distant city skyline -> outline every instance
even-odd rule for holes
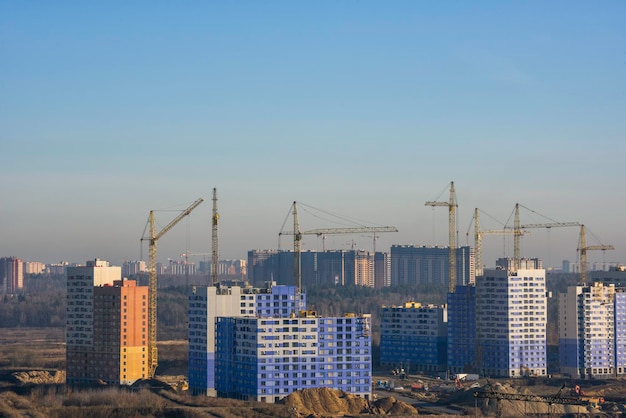
[[[206,201],[159,241],[159,261],[179,258],[183,252],[209,252],[211,243],[211,189],[218,188],[220,259],[245,259],[248,250],[278,248],[278,234],[294,200],[373,225],[395,225],[400,232],[380,234],[375,249],[388,251],[392,245],[448,245],[447,210],[423,206],[427,200],[446,200],[449,181],[456,182],[458,245],[474,245],[469,223],[476,207],[491,215],[480,218],[484,229],[498,229],[509,221],[516,202],[537,212],[522,212],[522,223],[547,222],[538,213],[555,220],[585,223],[588,229],[587,244],[614,244],[615,251],[588,253],[589,262],[626,262],[626,243],[621,214],[626,204],[622,155],[626,155],[626,58],[623,2],[474,3],[458,4],[409,2],[243,3],[192,2],[185,5],[147,2],[64,3],[0,3],[0,91],[0,256],[51,263],[99,258],[116,265],[141,258],[140,241],[150,210],[182,210],[200,196]],[[540,257],[545,267],[559,267],[564,259],[576,262],[579,230],[575,228],[536,229],[522,239],[521,257]],[[511,238],[484,237],[483,263],[491,267],[497,258],[514,256]],[[371,248],[371,236],[327,236],[326,249]],[[334,226],[300,213],[302,229]],[[321,240],[313,236],[303,238],[303,250],[322,250]],[[157,212],[157,225],[165,226],[177,212]],[[290,249],[289,238],[282,237],[281,247]]]

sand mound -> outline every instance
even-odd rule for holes
[[[418,411],[412,406],[402,401],[398,401],[392,397],[384,398],[378,400],[371,405],[370,412],[376,415],[400,415],[404,416],[409,415],[418,415]]]
[[[503,417],[517,417],[529,414],[535,415],[548,414],[562,415],[567,414],[586,413],[588,408],[581,406],[554,404],[550,404],[543,402],[527,402],[516,400],[480,399],[479,405],[483,413],[495,415]],[[492,390],[504,394],[516,394],[533,395],[533,393],[526,388],[519,390],[507,384],[496,383],[492,385]]]
[[[368,414],[370,413],[379,415],[396,414],[417,414],[415,408],[403,402],[398,401],[393,398],[385,398],[372,403],[360,397],[338,390],[327,388],[314,388],[301,390],[294,392],[282,400],[282,403],[296,410],[300,415],[309,416],[332,416],[336,417],[350,415]]]

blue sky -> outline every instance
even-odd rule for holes
[[[249,248],[276,248],[278,233],[293,200],[377,225],[396,225],[401,232],[380,236],[378,250],[394,244],[447,245],[447,213],[423,206],[426,200],[447,199],[446,185],[453,179],[457,189],[459,243],[464,245],[475,206],[505,223],[517,202],[555,220],[584,222],[600,242],[617,246],[604,260],[626,262],[626,239],[623,222],[626,140],[626,4],[620,1],[588,2],[376,2],[372,1],[262,2],[34,2],[0,1],[0,255],[49,262],[84,260],[97,257],[116,263],[140,257],[140,240],[150,209],[183,209],[200,196],[207,201],[159,242],[159,259],[176,258],[184,251],[210,251],[211,189],[218,187],[221,258],[245,258]],[[579,230],[536,230],[523,239],[522,254],[559,266],[562,259],[575,260]],[[501,238],[485,239],[485,263],[492,266],[494,257],[512,255],[512,245]],[[327,239],[327,246],[372,248],[369,237],[338,236]],[[302,229],[335,226],[301,215]],[[522,223],[548,221],[522,211]],[[156,213],[162,227],[176,212]],[[319,249],[320,243],[308,237],[304,249]],[[485,217],[484,228],[501,228],[500,224]],[[601,254],[589,254],[592,261],[603,260]]]

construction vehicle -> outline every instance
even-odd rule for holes
[[[157,339],[157,277],[156,273],[157,251],[157,243],[159,239],[198,206],[203,202],[203,198],[199,198],[183,211],[159,232],[156,232],[154,209],[150,211],[148,222],[149,228],[149,236],[145,237],[146,233],[144,229],[144,235],[140,241],[149,241],[149,263],[148,267],[149,277],[148,320],[148,377],[152,379],[155,375],[158,364]]]

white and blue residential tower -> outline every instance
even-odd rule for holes
[[[204,394],[215,397],[215,323],[217,317],[277,317],[294,315],[301,310],[306,308],[306,298],[304,294],[298,293],[295,286],[277,285],[273,282],[269,282],[266,288],[210,286],[206,287],[192,287],[189,294],[188,359],[189,389],[194,394]]]
[[[218,317],[216,328],[216,339],[215,384],[218,396],[272,403],[276,402],[293,392],[304,388],[326,387],[337,389],[369,399],[371,398],[371,316],[367,314],[347,314],[342,317],[323,318],[311,311],[301,311],[298,316],[274,317]]]
[[[581,286],[570,286],[565,293],[560,294],[559,305],[559,362],[561,372],[569,375],[574,378],[604,378],[614,376],[623,376],[626,372],[626,295],[621,288],[616,288],[613,284],[607,285],[596,281],[593,285]]]
[[[547,375],[547,302],[545,269],[519,269],[515,271],[497,269],[495,270],[485,270],[484,275],[476,279],[476,328],[477,340],[475,356],[480,373],[487,376],[498,377],[543,376]]]

